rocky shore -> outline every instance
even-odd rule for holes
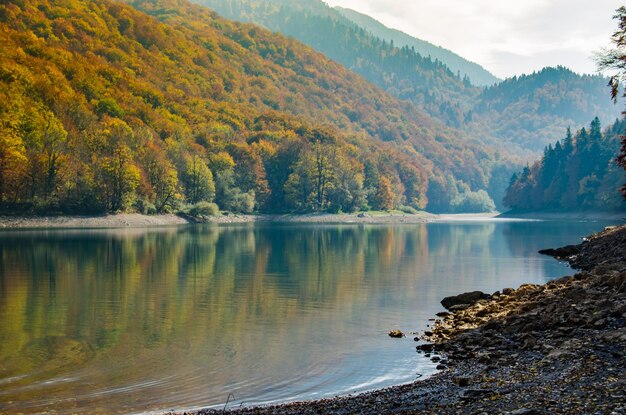
[[[440,373],[426,380],[361,395],[269,407],[241,408],[229,412],[233,414],[461,414],[626,414],[626,226],[606,230],[589,238],[582,244],[552,254],[570,262],[581,273],[542,285],[525,285],[515,289],[508,288],[494,294],[472,293],[446,299],[445,305],[451,312],[443,313],[430,331],[416,338],[417,350],[439,364]],[[196,414],[222,413],[222,410],[203,410]]]

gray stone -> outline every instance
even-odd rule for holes
[[[468,400],[479,399],[486,396],[486,395],[490,395],[493,391],[490,389],[467,389],[463,391],[462,391],[460,395],[460,398],[464,400]]]

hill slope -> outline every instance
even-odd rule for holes
[[[224,209],[241,211],[316,210],[353,210],[368,206],[385,209],[402,205],[448,211],[489,184],[491,170],[499,163],[494,155],[478,143],[462,143],[457,134],[301,44],[259,28],[223,20],[207,10],[183,0],[129,1],[130,6],[107,0],[13,1],[0,4],[0,121],[0,200],[5,208],[56,208],[64,211],[171,210],[182,204],[215,201]]]
[[[580,128],[589,120],[597,116],[604,124],[612,122],[621,115],[619,108],[612,103],[608,94],[607,81],[604,77],[593,75],[579,75],[564,67],[544,69],[529,75],[511,78],[484,90],[477,101],[468,120],[468,129],[473,129],[475,134],[488,133],[499,139],[510,142],[517,146],[533,151],[540,151],[561,136],[567,127]]]
[[[339,7],[334,8],[348,19],[352,21],[359,26],[364,28],[378,38],[393,41],[396,47],[408,46],[415,49],[416,52],[423,56],[429,56],[433,59],[438,60],[448,67],[455,73],[460,72],[462,78],[467,76],[472,84],[478,86],[489,86],[501,81],[497,77],[478,64],[471,62],[451,51],[423,40],[411,36],[398,30],[389,28],[371,17],[351,9]]]
[[[415,49],[408,46],[395,48],[392,41],[374,36],[366,29],[357,25],[319,0],[193,0],[199,4],[204,5],[230,19],[258,24],[272,30],[297,39],[319,51],[399,98],[413,102],[429,114],[438,118],[449,126],[461,127],[464,116],[481,90],[472,86],[468,79],[464,80],[460,78],[441,62],[419,54]]]
[[[344,17],[345,10],[332,9],[319,0],[193,0],[214,9],[228,18],[256,23],[300,40],[354,71],[398,98],[410,101],[447,125],[464,130],[464,137],[473,137],[497,147],[504,147],[512,154],[536,157],[544,146],[559,139],[565,127],[580,128],[597,115],[603,123],[613,122],[620,112],[612,103],[606,88],[607,80],[597,76],[581,76],[563,68],[549,68],[536,74],[508,79],[487,89],[473,87],[469,81],[460,79],[443,62],[452,65],[448,60],[425,58],[418,44],[408,43],[409,36],[393,30],[385,31],[383,25],[367,17],[351,15],[354,21]]]

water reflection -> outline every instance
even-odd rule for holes
[[[439,308],[438,301],[446,295],[472,289],[493,290],[526,282],[542,282],[565,273],[565,266],[533,254],[541,247],[572,243],[595,225],[554,224],[551,228],[531,223],[455,223],[395,226],[331,226],[251,225],[232,227],[201,226],[147,230],[7,232],[0,234],[0,410],[7,412],[63,412],[120,413],[219,404],[231,392],[248,403],[310,398],[378,387],[414,379],[416,371],[427,374],[433,367],[412,352],[411,340],[392,342],[383,334],[390,328],[420,329]]]

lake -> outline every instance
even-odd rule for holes
[[[337,225],[253,224],[233,226],[191,226],[145,229],[93,230],[10,231],[0,232],[0,412],[55,413],[125,413],[224,406],[231,393],[229,407],[320,398],[363,391],[412,381],[435,372],[433,363],[415,352],[413,336],[392,340],[386,333],[395,328],[409,333],[424,330],[441,307],[439,302],[443,297],[477,289],[489,292],[526,283],[541,283],[572,272],[566,265],[536,253],[539,249],[578,243],[581,237],[601,229],[606,223],[566,222],[477,221],[400,225]]]

